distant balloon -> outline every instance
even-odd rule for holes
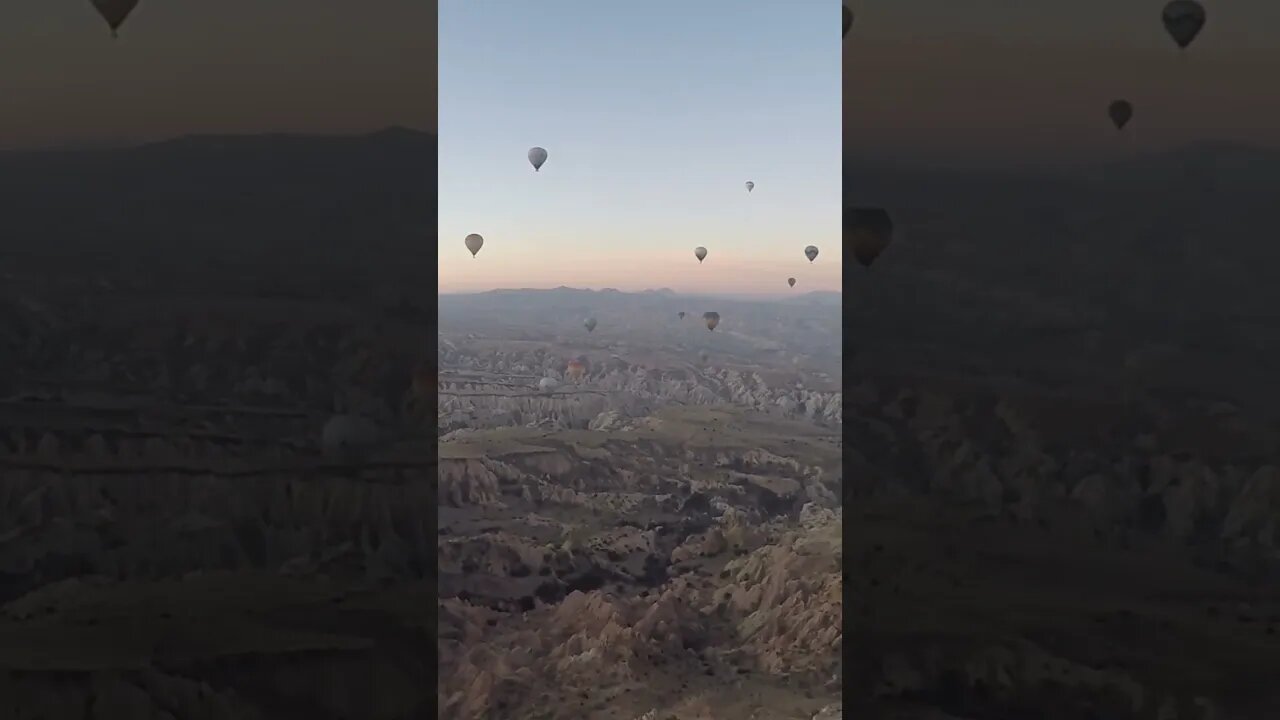
[[[754,188],[755,184],[751,181],[747,181],[745,184],[746,190],[750,193]]]
[[[706,322],[706,325],[709,331],[713,331],[718,325],[720,321],[720,315],[716,312],[705,312],[703,317]]]
[[[474,259],[484,244],[484,240],[482,236],[478,234],[470,234],[465,237],[464,243],[468,250],[470,251]]]
[[[1133,115],[1133,107],[1127,100],[1115,100],[1109,105],[1108,114],[1116,128],[1122,130],[1128,123],[1131,119]]]
[[[810,245],[805,248],[804,253],[811,263],[813,262],[819,254],[819,250],[816,246]]]
[[[540,171],[540,167],[545,163],[548,157],[548,154],[546,150],[540,147],[533,147],[528,152],[528,159],[536,171]]]
[[[676,314],[678,314],[678,318],[682,320],[685,317],[686,313],[685,311],[680,311]]]
[[[118,30],[138,4],[138,0],[92,0],[92,4],[108,25],[114,38]]]
[[[548,392],[553,390],[560,384],[555,378],[547,377],[543,377],[538,382],[538,387],[540,391]]]
[[[707,255],[708,250],[704,247],[698,246],[700,247],[695,248],[695,255],[700,263],[704,260]]]
[[[842,6],[842,37],[845,37],[851,28],[854,18],[853,13],[847,5]]]
[[[596,328],[597,324],[597,320],[593,317],[589,317],[583,320],[583,324],[590,333]]]
[[[574,380],[579,380],[585,375],[586,367],[584,363],[578,360],[572,360],[567,363],[566,374],[566,378]]]
[[[846,208],[843,217],[843,241],[846,247],[852,247],[856,260],[865,267],[870,267],[884,250],[890,245],[893,239],[893,223],[887,212],[881,208]]]
[[[1195,0],[1172,0],[1165,5],[1162,14],[1162,21],[1166,30],[1181,50],[1190,45],[1202,30],[1206,21],[1206,14],[1202,5]]]
[[[797,278],[791,277],[787,279],[787,282],[790,287],[794,287],[796,283],[796,279]]]

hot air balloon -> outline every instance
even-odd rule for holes
[[[1166,30],[1181,50],[1187,48],[1202,30],[1206,21],[1206,14],[1202,5],[1195,0],[1172,0],[1165,5],[1162,14],[1162,21]]]
[[[1108,114],[1116,128],[1122,130],[1132,118],[1133,114],[1133,107],[1127,100],[1115,100],[1109,105]]]
[[[819,250],[816,246],[810,245],[805,248],[804,253],[811,263],[813,262],[819,254]]]
[[[794,287],[796,283],[796,279],[793,277],[787,278],[787,282],[790,287]]]
[[[887,212],[881,208],[846,208],[843,217],[843,241],[846,247],[851,246],[858,262],[866,267],[870,267],[882,252],[891,244],[893,237],[893,223]]]
[[[586,370],[585,364],[576,359],[568,362],[566,369],[566,378],[575,381],[581,380],[585,374]]]
[[[685,311],[680,311],[676,314],[678,314],[678,318],[682,320],[685,317],[686,313]]]
[[[583,325],[587,329],[589,333],[593,331],[597,325],[597,320],[593,317],[589,317],[583,320]]]
[[[720,315],[716,312],[705,312],[703,317],[706,322],[706,325],[709,331],[713,331],[718,325],[720,321]]]
[[[547,151],[540,147],[533,147],[528,152],[528,159],[534,168],[536,172],[540,171],[540,167],[545,163],[548,157]]]
[[[472,233],[466,236],[464,243],[467,248],[475,258],[478,253],[484,244],[484,240],[481,235]]]
[[[111,29],[113,38],[117,35],[118,30],[138,4],[138,0],[92,0],[92,4]]]
[[[538,389],[544,392],[549,392],[558,387],[559,383],[555,378],[547,377],[543,377],[538,382]]]
[[[746,190],[750,193],[754,188],[755,184],[751,181],[747,181],[745,184]]]
[[[704,247],[698,246],[700,247],[695,248],[695,255],[700,263],[704,260],[707,255],[707,249]]]
[[[850,29],[853,23],[854,17],[852,12],[846,4],[842,8],[842,37],[846,36]]]

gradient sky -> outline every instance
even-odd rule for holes
[[[612,287],[624,290],[666,287],[682,292],[739,293],[787,292],[786,277],[798,277],[797,291],[840,289],[840,40],[830,0],[663,0],[652,2],[441,0],[440,7],[439,283],[441,292],[485,290],[500,287]],[[527,163],[526,152],[533,145],[545,147],[551,156],[539,174]],[[462,238],[475,231],[487,240],[477,260],[466,251]],[[808,243],[823,249],[812,266],[802,254]],[[697,245],[709,247],[710,255],[701,267],[692,254]],[[743,186],[748,179],[757,184],[750,196]]]
[[[1280,95],[1275,89],[1280,70],[1280,4],[1267,0],[1202,0],[1208,16],[1204,30],[1181,58],[1159,21],[1164,0],[1037,2],[1022,0],[905,0],[898,2],[849,0],[858,18],[844,47],[843,88],[846,95],[844,146],[849,154],[869,153],[943,164],[1046,164],[1096,159],[1134,150],[1157,150],[1196,141],[1219,140],[1280,146]],[[1109,101],[1126,97],[1136,108],[1122,144],[1105,116]]]
[[[14,1],[0,4],[0,149],[132,143],[188,134],[293,131],[320,133],[360,133],[395,125],[429,129],[435,128],[435,3],[427,0],[361,0],[352,3],[323,0],[142,0],[115,40],[88,0]]]

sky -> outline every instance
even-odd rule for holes
[[[440,4],[441,239],[442,287],[447,290],[542,284],[751,292],[795,275],[800,290],[838,287],[837,209],[823,210],[840,182],[831,149],[939,164],[1063,164],[1207,139],[1280,146],[1280,3],[1263,0],[1206,0],[1208,26],[1188,51],[1179,54],[1159,23],[1163,0],[1040,2],[1020,0],[848,0],[858,17],[848,39],[839,41],[832,0],[659,0],[654,2],[443,0]],[[436,130],[436,3],[419,0],[219,0],[142,0],[115,41],[87,0],[0,3],[0,149],[122,145],[188,134],[277,132],[362,133],[394,125]],[[1107,103],[1129,98],[1137,112],[1121,138],[1105,120]],[[522,158],[535,143],[552,152],[544,172],[533,176]],[[461,238],[472,231],[486,235],[489,245],[474,262],[462,250]],[[795,249],[811,243],[824,248],[818,263],[797,265]],[[698,243],[712,250],[703,267],[690,260]],[[835,125],[840,91],[844,91],[842,127]],[[750,197],[741,187],[747,179],[758,183]]]
[[[662,0],[643,2],[441,0],[439,20],[439,289],[447,293],[517,287],[670,288],[678,292],[758,294],[840,290],[841,135],[840,40],[830,0]],[[526,160],[530,146],[546,147],[550,158],[537,174]],[[473,259],[462,241],[471,232],[485,237],[485,248]],[[822,249],[812,265],[802,252],[810,243]],[[693,254],[699,244],[710,251],[701,265]],[[785,285],[788,276],[799,280],[793,292]]]
[[[1159,20],[1165,0],[1028,2],[1024,0],[903,0],[898,2],[848,0],[857,15],[843,53],[843,89],[845,94],[844,149],[851,155],[877,155],[941,165],[1048,165],[1095,160],[1127,152],[1160,150],[1199,141],[1227,141],[1274,147],[1280,145],[1280,94],[1273,90],[1280,71],[1280,3],[1264,0],[1201,0],[1207,15],[1206,26],[1186,52],[1180,54]],[[1130,99],[1136,112],[1123,137],[1117,135],[1106,118],[1106,105],[1118,98]]]
[[[364,133],[395,125],[434,130],[436,111],[435,62],[435,3],[422,0],[362,0],[353,3],[328,0],[223,0],[141,0],[115,40],[88,0],[0,2],[0,150],[130,144],[190,134],[283,132]]]

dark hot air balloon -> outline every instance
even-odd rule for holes
[[[1180,49],[1184,49],[1190,45],[1202,30],[1206,21],[1206,14],[1202,5],[1195,0],[1172,0],[1165,5],[1162,14],[1162,23],[1168,33]]]
[[[865,267],[870,267],[885,249],[891,244],[893,237],[893,223],[888,213],[883,208],[846,208],[843,217],[843,241],[846,247],[852,248],[856,260]]]
[[[720,321],[720,315],[716,312],[705,312],[703,317],[706,322],[706,325],[709,331],[713,331],[718,325]]]
[[[114,37],[119,29],[138,4],[138,0],[92,0],[92,4],[108,25]]]
[[[1131,119],[1133,115],[1133,107],[1127,100],[1116,100],[1109,104],[1108,113],[1111,120],[1117,129],[1123,129]]]

